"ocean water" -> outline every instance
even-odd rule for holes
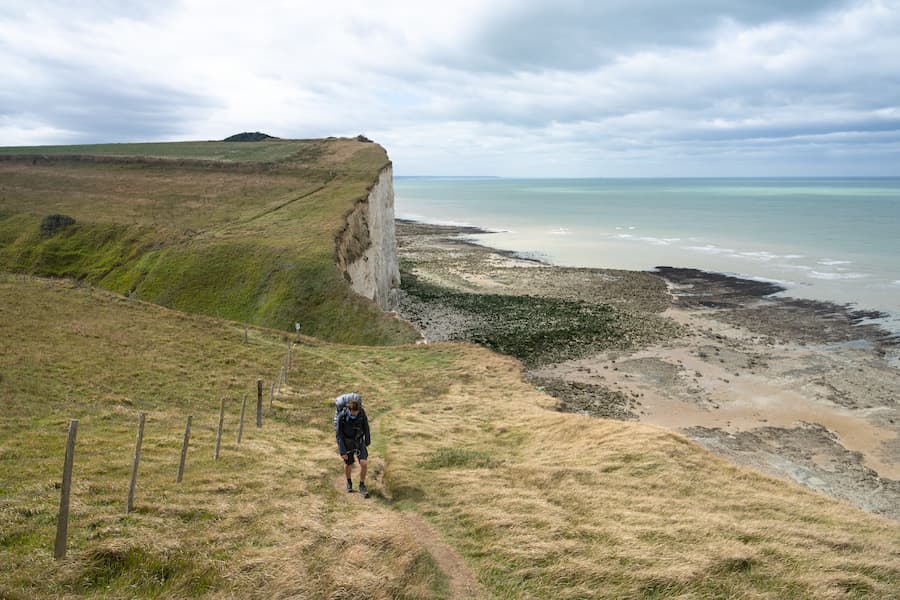
[[[397,217],[435,223],[474,225],[497,232],[472,237],[489,246],[530,254],[558,265],[646,270],[660,265],[695,268],[778,282],[788,290],[783,295],[824,300],[887,313],[882,325],[900,333],[900,178],[598,179],[410,178],[395,178],[396,213]]]

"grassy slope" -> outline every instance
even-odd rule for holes
[[[397,343],[414,338],[409,327],[380,313],[375,306],[351,293],[334,268],[334,234],[343,226],[343,215],[365,194],[389,160],[380,146],[348,140],[316,140],[291,142],[138,144],[45,148],[47,154],[80,151],[97,156],[112,150],[147,155],[181,158],[238,158],[246,162],[203,165],[184,163],[121,163],[0,161],[0,269],[72,277],[115,291],[184,310],[280,328],[290,328],[299,319],[306,334],[347,343]],[[71,215],[78,223],[50,237],[40,237],[39,226],[43,216],[55,213]]]
[[[552,411],[553,400],[521,382],[519,363],[478,347],[458,344],[373,348],[311,343],[295,347],[291,384],[260,431],[248,425],[241,447],[234,444],[238,399],[279,369],[286,346],[280,333],[254,329],[244,345],[241,325],[177,312],[71,284],[1,276],[0,317],[5,326],[0,351],[0,390],[6,405],[0,423],[0,597],[184,597],[437,598],[446,595],[446,584],[402,515],[407,509],[423,513],[470,562],[489,597],[615,598],[886,598],[900,595],[900,526],[794,486],[733,467],[680,437],[655,428]],[[376,496],[367,504],[350,501],[331,485],[339,472],[330,431],[332,396],[359,388],[376,423],[371,484]],[[58,564],[51,557],[66,421],[80,418],[69,557]],[[135,513],[126,517],[124,510],[137,411],[149,411]],[[173,484],[184,418],[194,414],[194,432],[185,483]],[[222,460],[211,461],[217,405],[222,396],[230,400]]]
[[[0,147],[0,155],[12,155],[21,154],[45,156],[72,155],[117,156],[135,156],[169,158],[182,158],[214,160],[257,161],[275,161],[288,158],[297,152],[297,140],[266,140],[257,142],[238,143],[217,141],[176,142],[160,143],[130,143],[54,146],[42,146]]]

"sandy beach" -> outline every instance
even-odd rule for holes
[[[615,419],[636,420],[676,430],[730,460],[803,485],[893,519],[900,519],[900,379],[898,341],[867,321],[872,315],[828,303],[772,297],[778,286],[683,268],[661,268],[657,273],[557,267],[465,241],[465,236],[480,230],[397,221],[397,233],[404,280],[399,313],[418,327],[426,341],[472,340],[522,359],[528,379],[558,399],[560,409]]]

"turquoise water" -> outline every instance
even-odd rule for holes
[[[559,265],[635,269],[649,269],[661,265],[690,267],[779,282],[787,288],[785,295],[826,300],[889,313],[888,327],[900,329],[900,178],[726,179],[507,179],[397,178],[395,184],[397,217],[430,222],[475,225],[499,232],[475,237],[490,246],[533,254]]]

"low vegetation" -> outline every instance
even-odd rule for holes
[[[237,161],[278,161],[287,159],[315,144],[315,140],[300,141],[290,140],[269,139],[250,144],[236,144],[224,141],[95,144],[85,145],[0,147],[0,157],[7,156],[25,155],[38,159],[67,156],[149,157],[153,158],[218,160]]]
[[[125,295],[192,312],[288,330],[299,320],[304,333],[339,342],[378,344],[402,343],[416,338],[411,328],[352,293],[335,268],[335,236],[355,201],[364,198],[388,160],[384,150],[375,144],[335,139],[300,141],[269,140],[251,143],[197,142],[0,149],[0,270],[72,278]],[[65,215],[73,221],[57,221]]]
[[[449,596],[447,578],[422,543],[408,511],[423,515],[471,565],[486,598],[888,598],[900,595],[900,526],[800,488],[729,465],[680,436],[653,427],[557,412],[555,401],[522,381],[519,362],[470,344],[380,347],[335,345],[307,338],[295,345],[288,383],[258,430],[251,417],[239,446],[235,439],[241,397],[254,398],[257,376],[270,383],[286,355],[286,334],[251,326],[246,344],[242,323],[175,311],[69,281],[6,275],[0,277],[0,316],[5,324],[0,360],[0,391],[6,404],[0,424],[0,597],[189,598],[443,598]],[[331,400],[338,392],[360,390],[374,425],[369,502],[336,490],[340,472],[331,431]],[[54,562],[52,550],[66,427],[69,418],[79,418],[68,557]],[[138,412],[148,412],[134,513],[124,514]],[[186,415],[195,417],[184,483],[174,483]],[[220,399],[227,399],[226,432],[220,460],[211,460]]]
[[[633,314],[604,302],[509,295],[478,297],[409,279],[406,291],[427,305],[431,297],[484,324],[477,340],[512,357],[469,343],[411,345],[412,329],[350,293],[334,266],[334,237],[355,199],[362,198],[388,160],[382,148],[365,140],[262,141],[251,143],[203,142],[0,150],[0,396],[0,598],[312,598],[435,599],[459,597],[459,574],[448,572],[446,554],[459,554],[472,569],[480,598],[887,598],[900,596],[900,525],[720,460],[686,439],[658,428],[562,412],[557,401],[523,380],[522,366],[547,360],[531,319],[546,319],[539,329],[556,340],[580,335],[571,347],[627,347],[658,330],[653,310]],[[373,426],[368,501],[345,493],[332,428],[332,399],[349,390],[360,391]],[[79,419],[67,557],[54,561],[53,546],[68,420]],[[133,513],[125,511],[138,414],[147,417]],[[185,420],[194,418],[184,481],[175,482]],[[286,384],[267,402],[291,342],[293,360]],[[212,459],[221,400],[226,402],[225,431],[219,459]],[[263,427],[255,427],[256,381],[262,378],[266,394]],[[236,437],[243,398],[250,402],[240,445]],[[301,321],[302,339],[292,333],[294,320]]]
[[[519,358],[527,368],[587,356],[603,350],[620,350],[656,342],[673,335],[678,329],[674,323],[651,313],[630,311],[601,302],[530,295],[486,293],[479,291],[462,291],[428,282],[415,274],[415,263],[406,260],[402,274],[402,289],[416,305],[415,311],[427,313],[432,309],[451,310],[465,320],[467,326],[455,332],[451,339],[475,342],[502,353]]]

